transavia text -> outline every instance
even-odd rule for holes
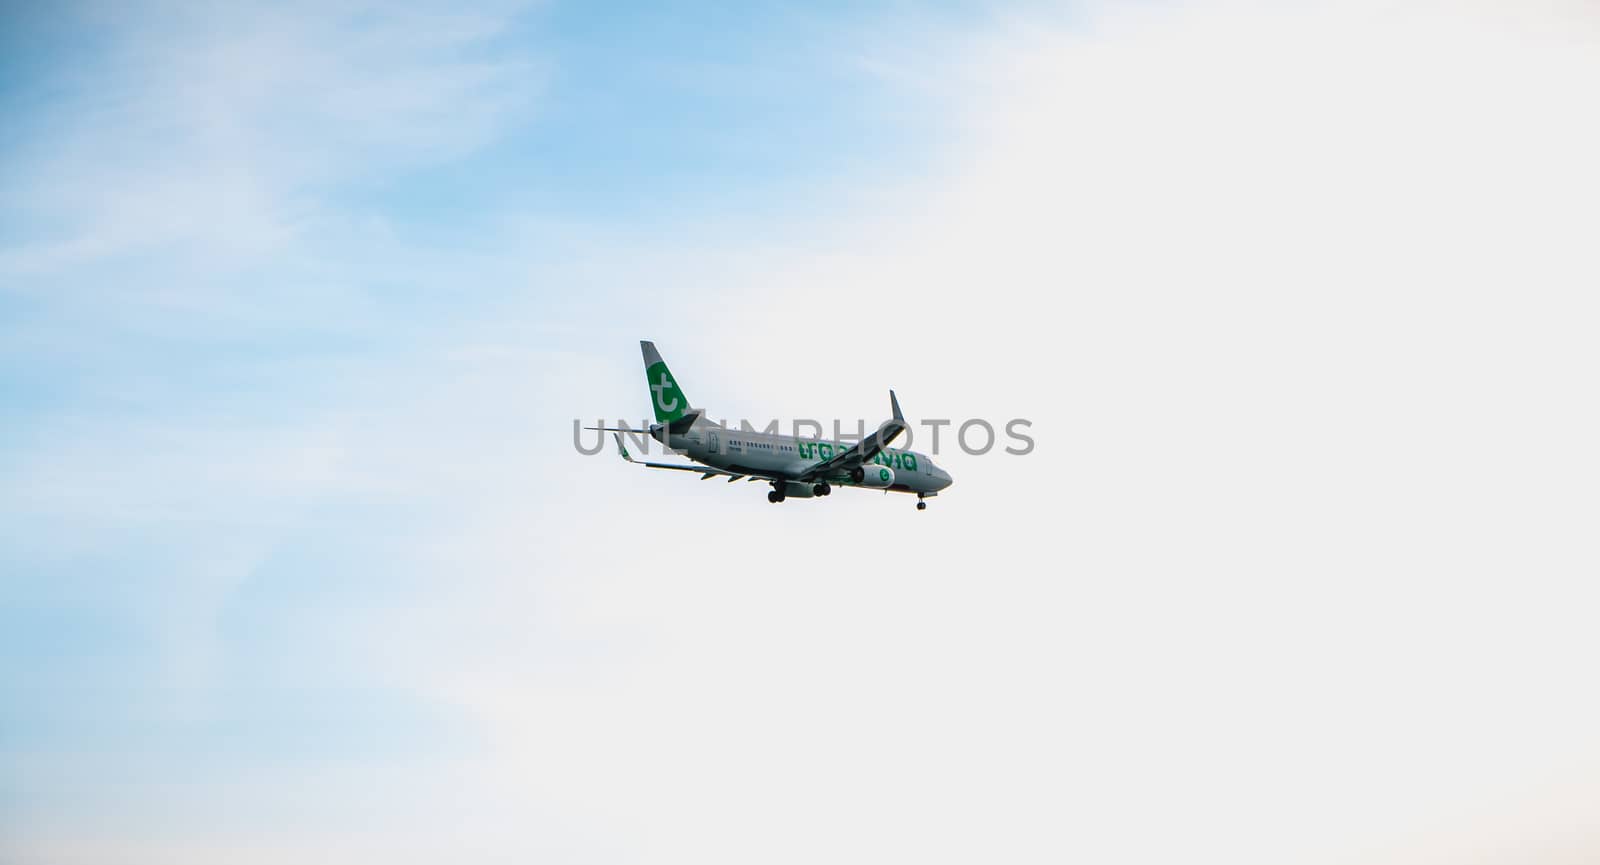
[[[950,419],[923,419],[920,424],[928,429],[928,455],[939,456],[942,443],[954,440],[961,450],[970,455],[983,455],[992,452],[1000,442],[995,425],[984,419],[974,418],[957,424]],[[832,438],[823,438],[824,426],[816,420],[799,419],[792,421],[790,433],[807,452],[816,449],[816,456],[826,459],[839,444],[847,446],[859,441],[868,434],[866,421],[857,421],[854,431],[844,430],[836,419],[832,424]],[[1004,453],[1017,456],[1029,455],[1034,449],[1034,439],[1024,431],[1032,428],[1032,421],[1015,417],[1001,425],[1008,442],[1003,449]],[[741,418],[736,428],[728,422],[700,421],[707,429],[779,435],[779,422],[774,420],[759,429]],[[591,446],[582,439],[582,420],[573,419],[573,443],[576,451],[590,456],[601,451],[605,444],[604,432],[596,432]],[[628,431],[624,435],[644,453],[649,453],[651,441],[648,422],[641,422],[636,429],[626,421],[618,420],[617,427]],[[896,443],[903,449],[909,449],[916,438],[915,427],[907,427],[904,440]],[[597,419],[596,427],[605,427],[604,419]]]

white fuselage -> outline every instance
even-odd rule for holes
[[[701,419],[695,422],[686,433],[669,435],[666,445],[698,463],[736,473],[767,478],[790,478],[799,476],[814,466],[849,448],[852,444],[824,439],[811,439],[730,428]],[[826,479],[829,484],[868,487],[928,496],[934,495],[951,484],[951,476],[924,454],[908,450],[886,449],[863,467],[869,470],[889,468],[892,479],[887,485],[868,483],[857,484],[844,474]],[[810,496],[809,485],[790,484],[789,495]],[[657,440],[667,432],[657,427]]]

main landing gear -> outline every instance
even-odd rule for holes
[[[831,487],[826,481],[813,486],[813,494],[819,497],[826,496],[831,494]]]
[[[775,487],[772,491],[769,491],[767,498],[770,503],[779,503],[785,500],[785,496],[783,490]]]

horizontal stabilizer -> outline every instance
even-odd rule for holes
[[[677,435],[681,435],[689,431],[693,424],[703,416],[704,410],[696,408],[690,408],[680,417],[668,423],[667,427],[670,433]]]

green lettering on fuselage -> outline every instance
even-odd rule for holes
[[[916,456],[910,452],[885,450],[874,455],[871,462],[876,465],[888,467],[898,471],[916,472],[919,468]],[[824,461],[832,458],[835,454],[836,444],[829,442],[810,442],[795,440],[795,452],[803,458]],[[837,445],[837,452],[841,454],[848,450],[842,445]]]
[[[875,455],[873,459],[874,464],[890,467],[896,470],[911,471],[916,471],[918,465],[915,455],[910,452],[898,452],[885,450]]]

